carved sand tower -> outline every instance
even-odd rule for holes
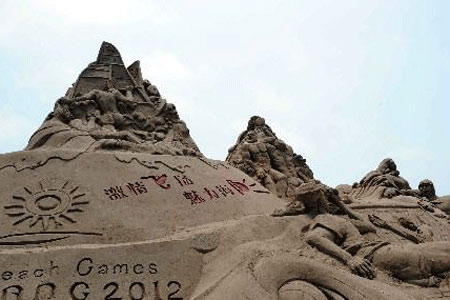
[[[293,216],[271,217],[272,211],[283,209],[285,202],[253,178],[226,162],[210,160],[204,157],[190,136],[187,126],[179,117],[174,105],[163,99],[155,86],[143,78],[138,61],[126,68],[117,49],[109,43],[103,43],[96,61],[88,65],[64,97],[57,100],[54,109],[31,138],[25,150],[0,156],[0,300],[97,300],[101,299],[154,300],[226,300],[249,299],[267,300],[310,299],[402,300],[411,299],[442,299],[446,297],[444,285],[418,286],[425,275],[419,272],[412,278],[378,268],[373,271],[371,262],[356,255],[367,243],[352,222],[374,234],[378,229],[390,242],[377,242],[372,254],[376,258],[381,248],[403,240],[386,228],[374,229],[365,216],[353,212],[342,204],[336,191],[312,180],[312,174],[302,159],[296,162],[291,149],[279,142],[273,142],[274,165],[287,166],[297,187],[295,201],[301,201],[304,209]],[[353,230],[352,251],[339,260],[319,244],[329,238],[327,245],[339,253],[341,244],[332,247],[340,231],[329,224],[336,224],[342,231]],[[259,157],[252,145],[237,145],[240,150],[252,149],[250,156]],[[437,253],[435,243],[422,244],[432,253]],[[242,138],[244,143],[254,143],[252,136]],[[433,226],[444,226],[443,220],[434,220]],[[382,220],[372,217],[373,224],[382,224]],[[446,266],[449,260],[443,257],[440,266]],[[404,238],[404,242],[414,246],[418,241],[413,242]],[[328,210],[329,203],[335,206],[335,211]]]

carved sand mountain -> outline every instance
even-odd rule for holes
[[[90,151],[106,151],[117,150],[158,154],[203,156],[190,135],[185,123],[179,117],[175,106],[162,98],[157,88],[147,80],[143,80],[139,60],[126,68],[118,50],[111,44],[103,41],[96,61],[90,64],[80,75],[73,87],[69,89],[64,97],[57,100],[54,110],[46,119],[42,125],[31,137],[26,150],[41,148],[52,149],[50,148]]]
[[[313,173],[302,156],[294,153],[292,147],[288,145],[278,137],[265,122],[264,118],[257,116],[250,117],[246,130],[240,134],[235,145],[230,148],[226,161],[228,162],[259,182],[273,193],[282,198],[294,200],[295,196],[295,189],[303,183],[313,180]]]

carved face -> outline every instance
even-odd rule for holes
[[[54,114],[56,118],[63,122],[68,123],[75,118],[69,109],[70,108],[66,105],[63,105],[57,102],[54,109]]]
[[[397,167],[395,163],[392,159],[388,158],[385,158],[380,164],[378,168],[378,170],[384,174],[393,173],[398,176],[399,172],[397,171]]]
[[[156,86],[150,84],[147,88],[147,93],[151,96],[158,96],[160,95],[158,89],[157,90]]]
[[[328,207],[326,199],[324,194],[321,190],[317,189],[316,190],[306,193],[297,198],[304,204],[306,212],[312,215],[324,214],[328,213]]]
[[[420,195],[429,198],[429,197],[433,197],[435,196],[435,192],[434,185],[432,181],[425,179],[427,180],[423,180],[420,182],[418,187],[420,192]]]
[[[258,117],[254,122],[255,126],[263,126],[265,123],[265,119],[261,117]]]
[[[389,163],[389,169],[393,171],[397,170],[397,167],[394,161],[392,160],[390,160]]]
[[[253,131],[249,131],[247,134],[247,138],[246,136],[247,142],[248,142],[252,143],[257,142],[257,134]]]
[[[302,156],[297,154],[298,155],[295,155],[293,159],[294,159],[294,164],[297,166],[302,166],[306,161]]]

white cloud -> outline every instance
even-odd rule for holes
[[[191,73],[188,67],[180,61],[180,59],[173,54],[162,50],[156,50],[155,52],[140,59],[142,71],[146,74],[151,78],[157,78],[161,81],[166,80],[175,80],[186,79]]]
[[[23,140],[23,138],[28,136],[31,131],[33,126],[30,121],[26,116],[13,112],[9,110],[2,109],[0,112],[1,117],[0,120],[0,144],[15,144],[19,141]]]
[[[412,164],[416,164],[417,162],[424,161],[426,157],[430,157],[432,153],[430,153],[429,149],[427,149],[419,145],[403,145],[403,147],[402,147],[398,145],[391,151],[391,155],[400,158],[404,161],[408,161]]]
[[[261,111],[265,112],[286,113],[291,111],[294,107],[294,103],[292,99],[276,93],[268,87],[260,88],[262,87],[251,87],[252,96],[252,100],[258,109],[263,110]]]
[[[174,15],[164,11],[157,5],[158,1],[133,0],[129,0],[125,3],[121,0],[66,0],[62,1],[58,0],[34,0],[32,2],[34,11],[47,14],[54,17],[60,18],[72,23],[91,25],[109,25],[126,24],[132,22],[137,22],[143,19],[149,18],[159,23],[169,22],[174,19]]]
[[[9,38],[14,38],[15,33],[19,31],[27,22],[29,20],[35,17],[32,12],[28,9],[26,4],[22,1],[5,1],[0,4],[0,17],[2,21],[0,28],[0,42],[6,43]]]
[[[68,62],[57,60],[51,60],[36,64],[34,69],[29,69],[26,78],[22,77],[15,77],[14,80],[17,88],[30,88],[34,91],[33,100],[38,100],[43,104],[48,106],[48,105],[53,103],[60,97],[64,96],[67,90],[76,79],[81,70],[77,70]]]
[[[41,13],[45,13],[72,22],[94,24],[112,24],[126,22],[135,16],[133,13],[137,11],[139,16],[143,13],[139,6],[136,11],[129,9],[143,2],[129,1],[131,5],[121,5],[122,1],[108,0],[99,0],[95,1],[87,0],[67,0],[63,1],[55,0],[41,0],[33,2],[35,3],[34,7],[38,9]]]
[[[18,1],[12,0],[3,0],[0,4],[0,18],[2,22],[0,29],[0,44],[5,47],[11,47],[10,43],[20,44],[24,47],[29,47],[30,40],[41,42],[52,38],[70,36],[78,41],[81,39],[88,40],[102,31],[101,36],[108,36],[113,31],[125,30],[134,33],[140,31],[143,22],[148,26],[155,25],[162,26],[172,22],[178,18],[177,12],[164,1],[130,0],[126,1],[112,0],[31,0]],[[66,48],[80,47],[82,44],[68,44]]]
[[[291,146],[296,153],[301,155],[307,157],[307,153],[311,153],[314,152],[315,146],[313,141],[307,140],[306,135],[301,130],[301,128],[295,127],[290,127],[279,124],[281,123],[273,122],[272,123],[267,122],[271,128],[276,134],[278,138],[282,140],[287,144]]]

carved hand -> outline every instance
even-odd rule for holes
[[[381,175],[376,177],[373,179],[373,184],[376,185],[380,185],[386,181],[388,180],[386,176],[385,175]]]
[[[368,260],[361,258],[357,256],[353,256],[350,260],[347,261],[347,265],[353,273],[354,273],[360,276],[368,279],[372,279],[376,277],[375,271],[374,270],[371,264]]]
[[[387,228],[388,226],[387,222],[378,217],[379,216],[373,215],[368,215],[369,220],[376,226],[383,228]]]
[[[420,206],[424,209],[430,212],[434,212],[435,211],[432,205],[427,201],[426,201],[423,200],[418,202],[419,206]]]

